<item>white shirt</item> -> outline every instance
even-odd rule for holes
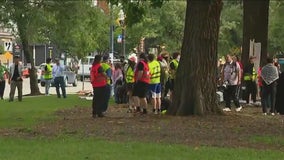
[[[53,77],[63,77],[64,75],[64,66],[59,64],[60,65],[54,65],[52,69],[52,73]]]

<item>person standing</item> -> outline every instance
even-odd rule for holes
[[[54,84],[56,89],[57,97],[60,98],[61,98],[61,96],[60,92],[59,87],[61,88],[63,98],[66,98],[66,92],[64,76],[64,66],[60,64],[60,61],[57,57],[55,60],[56,66],[55,64],[52,68],[52,74],[54,78]]]
[[[108,60],[109,60],[109,56],[108,55],[104,55],[106,56],[103,56],[103,63],[102,61],[101,65],[103,69],[103,72],[106,74],[107,78],[107,87],[106,85],[107,91],[107,100],[104,106],[103,111],[104,112],[106,111],[108,107],[108,103],[111,95],[111,89],[112,89],[111,85],[112,69]]]
[[[21,63],[20,62],[20,57],[18,56],[14,56],[14,63],[10,66],[9,73],[9,77],[8,82],[10,85],[10,89],[9,102],[15,101],[14,100],[14,96],[16,88],[17,88],[18,92],[18,101],[22,101],[22,90],[23,84],[22,73],[23,67]]]
[[[44,71],[43,77],[45,81],[45,95],[47,96],[49,95],[49,91],[51,83],[53,78],[52,75],[52,71],[51,58],[47,58],[46,61],[46,65]]]
[[[136,112],[140,112],[140,107],[141,107],[142,107],[142,114],[147,114],[147,101],[146,97],[148,92],[148,88],[150,81],[150,73],[148,63],[148,59],[145,53],[141,53],[139,56],[139,61],[136,67],[134,75],[135,79],[135,83],[134,85],[133,96],[135,97],[136,101],[136,106],[137,106],[141,105],[137,108]]]
[[[128,66],[126,70],[126,79],[125,77],[127,90],[128,100],[128,104],[129,106],[128,113],[130,113],[135,109],[135,105],[133,97],[133,88],[135,80],[134,77],[134,71],[137,59],[136,56],[132,56],[128,58]]]
[[[91,68],[90,75],[90,80],[93,88],[93,92],[92,111],[92,117],[95,118],[96,116],[100,117],[104,117],[103,113],[106,101],[107,101],[107,96],[108,92],[107,87],[107,78],[108,78],[103,70],[102,66],[101,65],[101,57],[100,55],[96,55]]]
[[[160,62],[161,68],[161,88],[162,98],[163,100],[166,96],[167,97],[168,92],[169,88],[168,90],[168,84],[167,86],[168,82],[169,74],[169,69],[168,62],[169,56],[168,52],[163,52],[162,51],[161,56],[158,57],[158,61]]]
[[[251,56],[249,59],[249,63],[245,66],[243,71],[244,75],[244,83],[246,88],[245,93],[245,98],[247,105],[250,105],[250,94],[251,96],[252,101],[253,99],[253,104],[256,104],[257,87],[256,82],[257,77],[257,73],[254,67],[254,57]]]
[[[148,59],[149,57],[149,68],[151,77],[150,80],[150,87],[152,99],[153,108],[154,114],[159,114],[159,113],[161,110],[161,75],[161,66],[159,62],[156,59],[154,54],[149,54]]]
[[[269,108],[270,106],[271,110],[270,111],[271,115],[275,115],[275,105],[276,101],[277,85],[277,81],[279,78],[279,73],[278,69],[273,63],[273,59],[271,58],[267,58],[267,64],[263,67],[262,68],[261,73],[261,77],[263,81],[262,92],[262,96],[264,104],[262,106],[263,114],[266,115],[267,115],[267,108]]]
[[[234,62],[231,55],[227,55],[226,58],[226,63],[224,64],[222,76],[222,80],[226,86],[224,92],[225,104],[226,102],[225,107],[223,110],[224,111],[231,111],[231,99],[233,99],[236,109],[237,112],[241,111],[242,108],[239,103],[239,98],[238,87],[241,83],[241,71],[240,67],[238,63]]]
[[[119,88],[121,88],[123,84],[123,72],[120,64],[118,62],[116,65],[115,63],[115,68],[113,72],[112,80],[114,85],[114,93],[115,101],[117,104],[121,104],[122,103],[122,99],[121,97],[123,96],[119,95]]]
[[[170,99],[172,102],[172,99],[174,91],[174,82],[176,77],[176,73],[178,68],[180,57],[180,53],[178,52],[174,52],[173,55],[173,60],[171,61],[169,67],[170,65],[170,74],[169,79],[170,85],[169,90],[170,88]]]
[[[0,96],[1,100],[5,99],[3,98],[5,89],[6,81],[6,77],[8,77],[8,70],[2,63],[0,59]]]

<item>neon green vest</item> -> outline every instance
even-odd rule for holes
[[[43,78],[46,80],[52,79],[52,66],[50,64],[46,64],[46,70],[44,72]]]
[[[127,69],[126,74],[126,83],[134,83],[135,82],[134,77],[134,73],[133,69],[129,66]]]
[[[101,63],[101,65],[104,73],[105,71],[105,74],[107,70],[111,68],[109,64],[105,63]],[[107,80],[107,84],[110,84],[111,80],[110,82],[110,77],[108,77]]]
[[[244,77],[245,82],[246,81],[251,81],[249,80],[255,81],[257,77],[257,74],[255,68],[253,68],[252,76],[251,74],[245,74]]]
[[[148,62],[151,77],[150,80],[150,84],[158,84],[160,83],[161,71],[160,63],[157,61],[155,60],[153,61],[149,63]]]
[[[176,75],[176,73],[178,66],[179,62],[175,59],[173,59],[170,63],[170,64],[173,63],[175,68],[174,71],[170,71],[170,77],[171,79],[175,79]],[[170,70],[172,70],[171,68]]]

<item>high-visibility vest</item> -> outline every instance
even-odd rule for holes
[[[49,80],[52,79],[52,68],[51,64],[46,64],[46,66],[43,77],[45,80]]]
[[[176,75],[176,73],[179,63],[176,59],[173,59],[170,63],[170,64],[173,63],[174,64],[174,68],[175,68],[173,73],[171,70],[173,69],[170,69],[170,76],[171,79],[175,79]]]
[[[148,63],[147,63],[143,60],[141,61],[140,61],[143,65],[144,66],[143,70],[143,74],[141,78],[138,80],[138,72],[139,72],[137,68],[135,70],[135,79],[136,81],[140,81],[148,84],[150,83],[150,73]]]
[[[103,67],[103,72],[107,73],[106,72],[107,70],[112,68],[111,67],[109,64],[105,63],[101,63],[102,69]],[[110,84],[111,83],[110,78],[111,77],[107,77],[107,84]]]
[[[99,73],[98,70],[101,66],[101,65],[102,64],[98,63],[94,65],[92,65],[92,66],[90,74],[92,86],[95,87],[102,87],[107,85],[107,80],[104,74],[103,73]]]
[[[246,73],[244,75],[244,80],[247,81],[251,81],[249,80],[255,81],[257,77],[257,74],[255,68],[253,68],[253,70],[252,74]]]
[[[161,71],[161,67],[159,62],[155,60],[149,63],[150,77],[150,84],[158,84],[160,83]]]
[[[133,67],[128,66],[127,70],[126,71],[126,83],[134,83],[135,81],[134,76],[134,72],[132,68]]]

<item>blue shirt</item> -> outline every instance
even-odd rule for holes
[[[55,65],[54,67],[53,65],[52,72],[53,77],[63,77],[64,75],[64,66],[62,65]]]

